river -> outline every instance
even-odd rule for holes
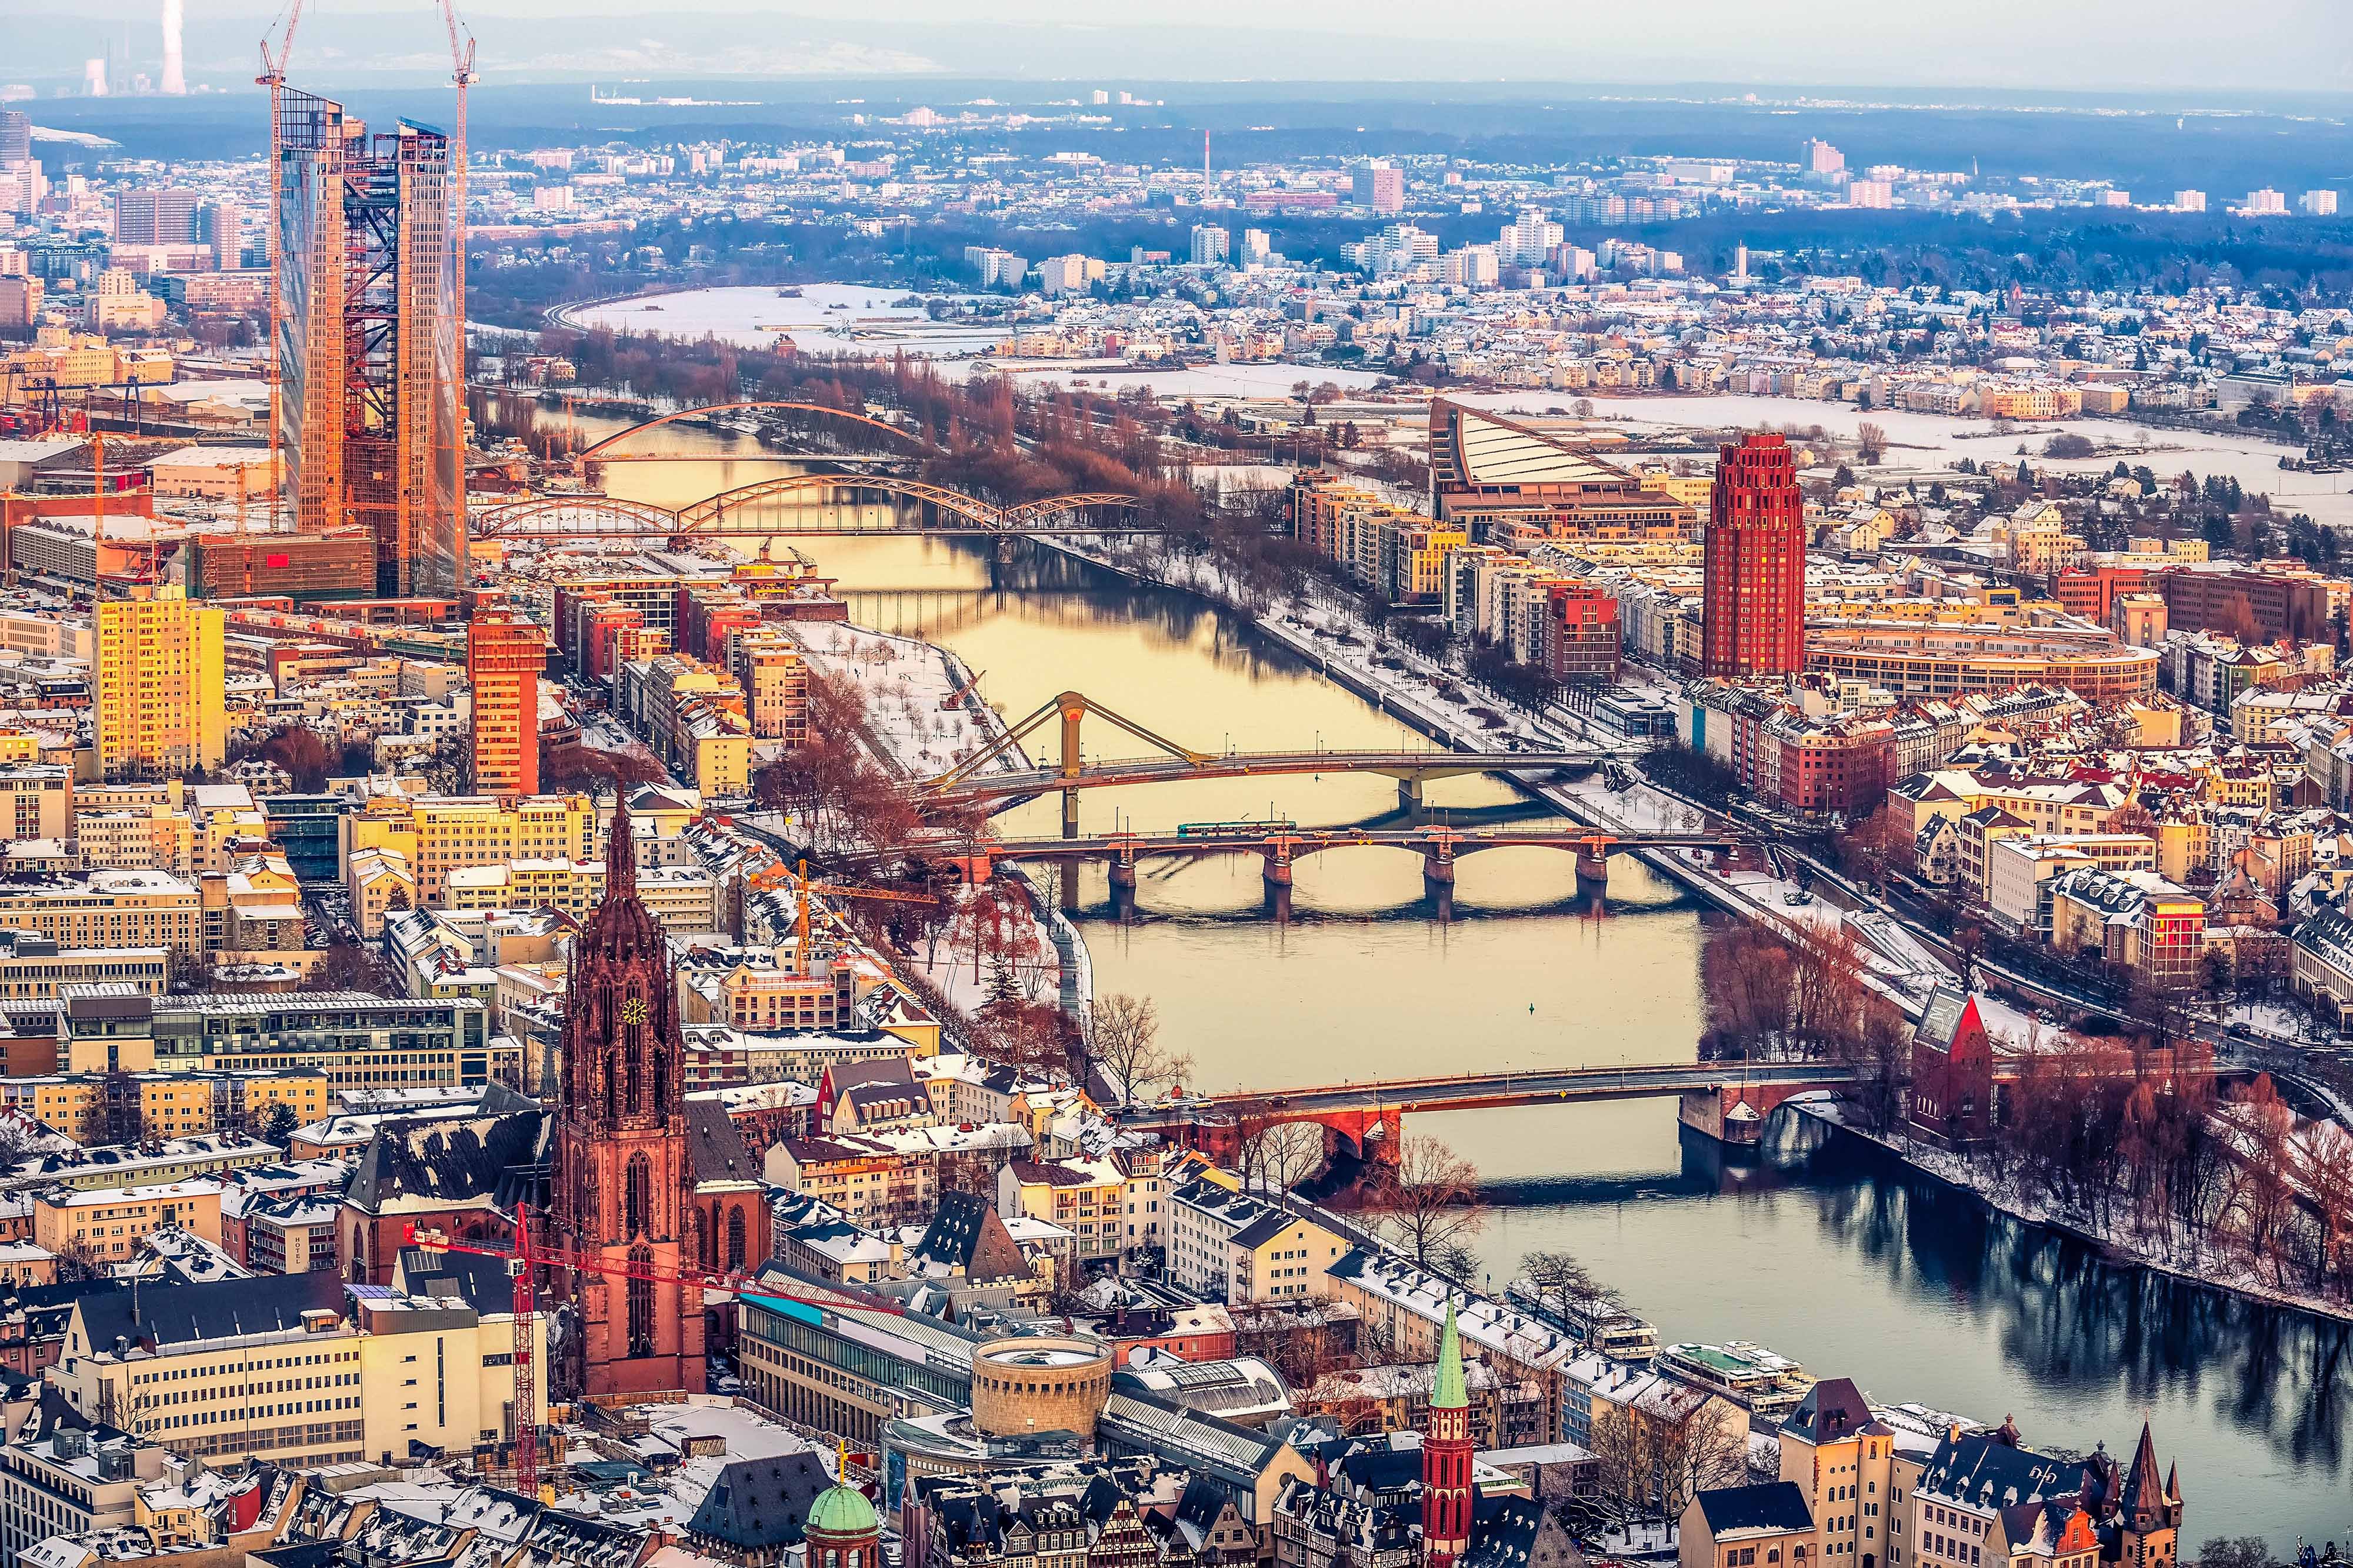
[[[2259,1533],[2284,1551],[2296,1538],[2353,1539],[2346,1424],[2353,1415],[2353,1331],[2101,1266],[2073,1246],[2036,1236],[1787,1114],[1757,1165],[1728,1167],[1680,1138],[1671,1100],[1421,1115],[1408,1131],[1439,1136],[1478,1164],[1493,1205],[1478,1251],[1496,1287],[1530,1248],[1567,1247],[1614,1286],[1671,1341],[1753,1339],[1889,1402],[1915,1402],[1994,1422],[2013,1415],[2031,1443],[2056,1447],[2129,1447],[2146,1412],[2164,1458],[2179,1458],[2190,1539]],[[1463,862],[1451,923],[1429,920],[1416,857],[1363,848],[1303,861],[1287,924],[1268,919],[1255,858],[1145,866],[1134,921],[1114,920],[1101,870],[1082,879],[1080,914],[1101,990],[1149,995],[1204,1086],[1269,1088],[1470,1066],[1692,1060],[1700,1026],[1699,957],[1713,916],[1625,857],[1613,861],[1603,910],[1577,899],[1568,858],[1546,850],[1485,852]],[[800,542],[841,584],[859,621],[940,641],[983,674],[982,693],[1016,721],[1063,689],[1079,689],[1158,733],[1197,747],[1416,744],[1408,731],[1224,613],[1029,546],[1004,566],[969,542],[901,540]],[[1397,807],[1388,780],[1329,776],[1098,791],[1082,797],[1086,827],[1279,814],[1314,824],[1366,821]],[[676,503],[768,471],[753,462],[614,465],[608,482],[639,498]],[[1478,778],[1430,786],[1437,809],[1489,814],[1525,811],[1505,784]],[[1042,800],[1009,816],[1008,832],[1054,832],[1056,805]],[[1088,749],[1134,755],[1135,743],[1090,733]],[[727,440],[696,432],[664,433],[678,444]]]

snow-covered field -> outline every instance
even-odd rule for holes
[[[972,697],[948,700],[970,678],[961,662],[930,644],[841,622],[797,622],[787,626],[814,667],[853,681],[864,697],[869,731],[884,763],[904,778],[924,778],[945,771],[992,743],[999,728]],[[1027,764],[1018,755],[1002,765],[1017,769]]]

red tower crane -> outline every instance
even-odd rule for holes
[[[404,1227],[404,1242],[429,1252],[456,1252],[502,1259],[513,1269],[513,1356],[516,1421],[515,1489],[528,1496],[537,1493],[538,1426],[530,1417],[536,1405],[537,1373],[533,1326],[538,1315],[536,1273],[540,1268],[565,1268],[576,1275],[667,1281],[731,1291],[745,1290],[812,1307],[903,1315],[905,1308],[888,1298],[829,1292],[786,1291],[743,1272],[665,1268],[656,1264],[611,1264],[597,1254],[536,1242],[532,1228],[529,1205],[518,1204],[514,1222],[514,1245],[505,1247],[452,1240],[437,1228]]]

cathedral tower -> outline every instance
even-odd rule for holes
[[[575,942],[570,971],[553,1193],[556,1225],[565,1245],[603,1258],[605,1272],[573,1276],[570,1288],[581,1339],[574,1359],[586,1395],[705,1389],[704,1324],[701,1288],[681,1285],[674,1276],[694,1254],[689,1243],[691,1206],[682,1094],[683,1046],[675,985],[662,929],[636,896],[633,847],[625,795],[617,800],[608,847],[606,894]]]

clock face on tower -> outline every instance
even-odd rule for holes
[[[649,1015],[644,998],[633,996],[626,1001],[622,1008],[621,1016],[624,1022],[630,1025],[642,1025]]]

